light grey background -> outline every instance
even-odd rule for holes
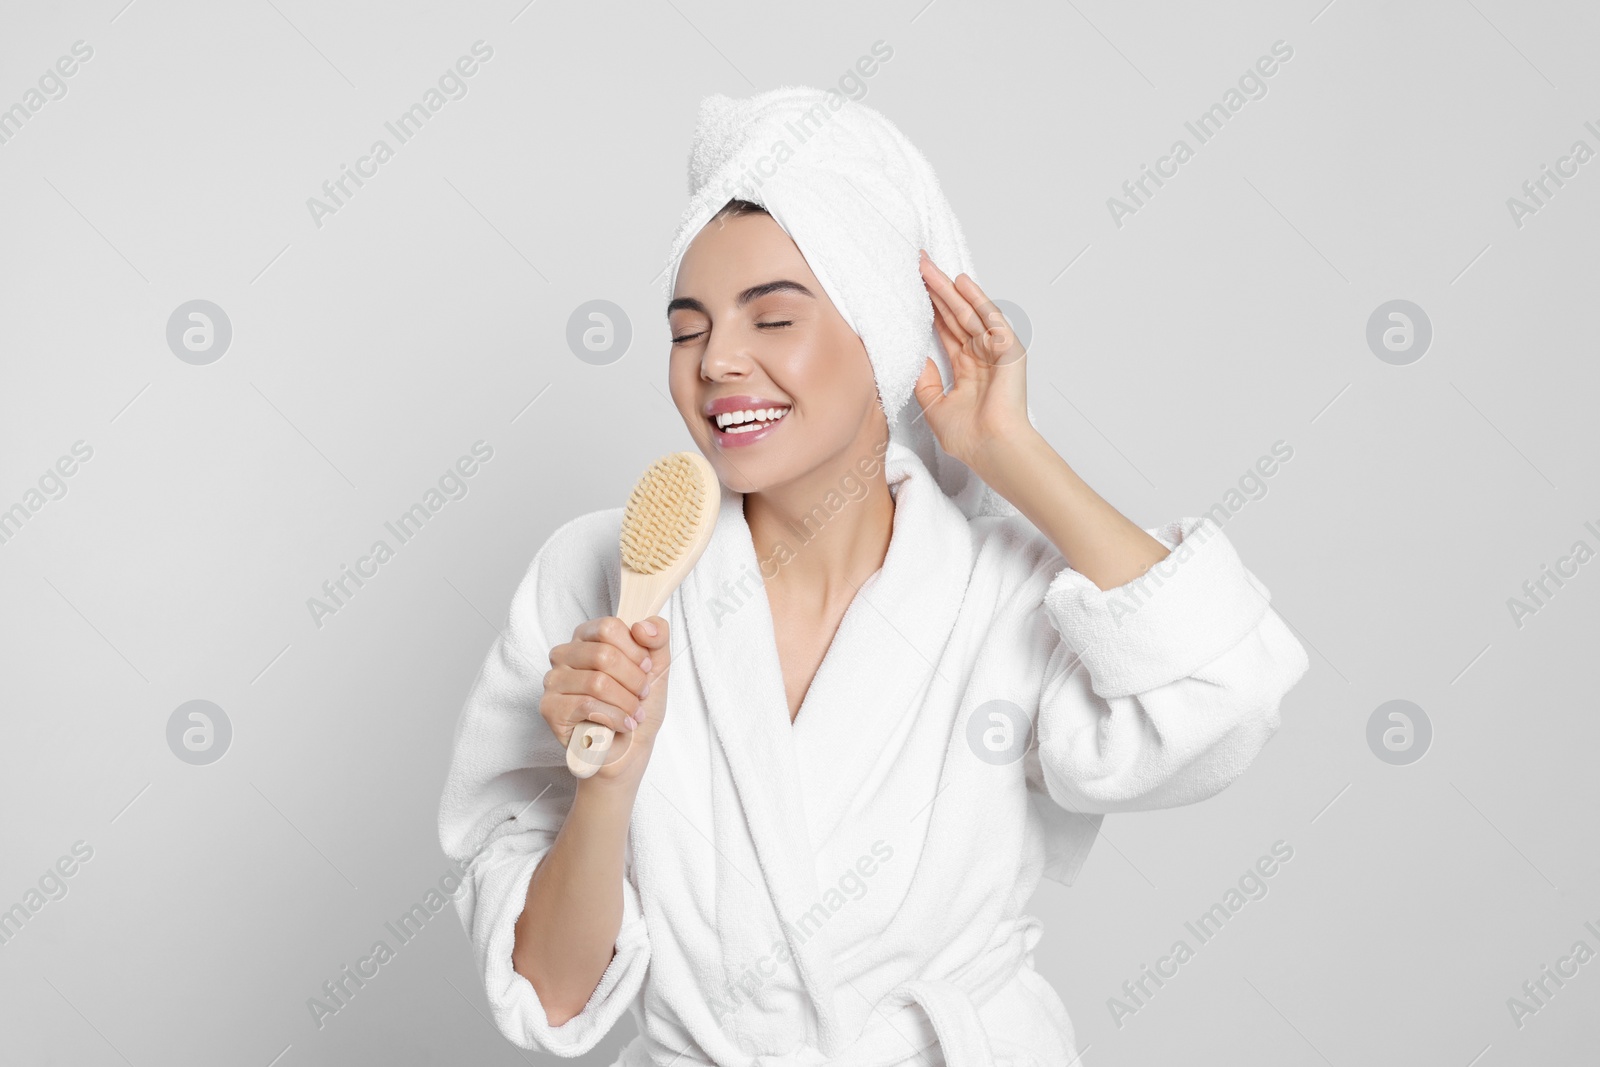
[[[6,6],[0,22],[0,106],[11,106],[79,39],[94,53],[1,149],[0,508],[14,505],[81,439],[94,453],[0,550],[4,733],[0,754],[0,908],[10,908],[80,839],[94,854],[0,951],[0,1061],[23,1064],[510,1064],[527,1060],[490,1026],[466,936],[448,908],[319,1030],[306,1003],[447,873],[434,818],[456,715],[533,552],[568,517],[617,504],[650,459],[690,441],[665,393],[666,335],[657,278],[684,199],[686,149],[701,96],[836,81],[881,39],[894,49],[865,92],[930,157],[968,234],[982,285],[1032,320],[1030,400],[1044,432],[1096,489],[1147,528],[1212,506],[1280,439],[1295,452],[1224,529],[1307,646],[1313,669],[1283,704],[1283,729],[1239,782],[1191,808],[1111,817],[1075,888],[1042,887],[1039,965],[1070,1007],[1087,1064],[1545,1064],[1593,1062],[1600,1009],[1600,961],[1591,961],[1519,1029],[1506,1001],[1600,925],[1595,638],[1600,561],[1589,562],[1519,629],[1506,602],[1579,540],[1600,549],[1593,322],[1600,160],[1590,161],[1519,228],[1506,202],[1580,139],[1600,150],[1600,14],[1580,2],[932,3],[745,5],[713,2],[388,4],[108,2]],[[467,86],[320,228],[305,205],[480,38],[495,50]],[[494,458],[335,615],[316,625],[306,604],[481,439]],[[1147,204],[1117,227],[1106,205],[1280,39],[1294,56]],[[1225,928],[1119,1028],[1107,1005],[1280,839],[1295,853]],[[1381,762],[1365,741],[1371,712],[1396,697],[1415,701],[1433,722],[1432,750],[1408,767]],[[231,348],[210,366],[181,362],[165,343],[168,316],[195,298],[216,302],[232,321]],[[1422,360],[1395,367],[1367,348],[1367,317],[1394,298],[1423,307],[1435,334]],[[635,339],[617,362],[595,367],[567,348],[568,315],[595,298],[626,309]],[[195,767],[168,749],[168,717],[195,698],[224,708],[234,735],[222,760]],[[627,1019],[586,1062],[607,1064],[633,1028]]]

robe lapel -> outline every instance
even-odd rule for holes
[[[715,747],[711,771],[717,778],[714,793],[730,782],[737,799],[715,794],[716,807],[725,811],[714,830],[722,858],[743,843],[730,839],[741,814],[775,918],[762,912],[764,903],[749,887],[719,877],[716,882],[730,891],[716,900],[719,936],[736,943],[732,949],[766,952],[770,936],[786,940],[819,1020],[822,1041],[839,1040],[832,1006],[833,974],[831,961],[814,939],[802,942],[787,925],[787,918],[805,913],[817,894],[803,797],[769,611],[754,547],[743,515],[742,496],[724,489],[717,525],[706,550],[678,591],[686,627],[687,653],[700,688]],[[726,962],[731,975],[741,972],[742,962],[733,957]]]
[[[791,726],[768,600],[739,494],[724,489],[718,522],[704,555],[680,588],[688,650],[720,756],[712,773],[726,774],[735,792],[774,908],[818,1016],[822,1048],[837,1048],[842,1037],[834,1004],[834,941],[827,926],[805,939],[789,924],[819,901],[816,852],[892,748],[895,735],[912,728],[919,692],[961,681],[939,677],[941,660],[967,585],[973,552],[965,518],[911,451],[894,442],[885,457],[887,475],[896,495],[894,525],[884,566],[859,588]],[[755,918],[740,914],[735,919],[753,934]]]
[[[930,689],[946,698],[960,680],[943,656],[966,591],[972,560],[971,532],[964,517],[913,453],[897,444],[887,455],[889,481],[896,494],[893,532],[883,567],[859,588],[808,691],[793,728],[797,759],[805,783],[813,844],[822,844],[851,813],[862,790],[883,782],[906,733],[925,724],[918,717]]]

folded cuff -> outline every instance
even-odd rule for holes
[[[516,923],[524,908],[528,887],[536,866],[548,851],[548,846],[534,852],[511,856],[485,874],[480,899],[495,910],[489,917],[488,944],[483,958],[486,994],[494,1020],[504,1036],[521,1047],[541,1049],[562,1057],[576,1057],[592,1049],[613,1027],[638,994],[648,968],[650,953],[639,895],[630,880],[624,879],[622,919],[615,945],[617,951],[583,1009],[560,1026],[552,1026],[532,984],[512,968]]]
[[[1145,692],[1189,676],[1239,642],[1259,624],[1271,598],[1266,588],[1244,567],[1230,541],[1209,517],[1187,517],[1148,532],[1171,551],[1137,579],[1104,591],[1071,567],[1060,570],[1045,592],[1044,607],[1064,642],[1080,657],[1096,693],[1105,699]]]

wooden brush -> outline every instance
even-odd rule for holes
[[[713,468],[699,452],[681,451],[657,459],[637,481],[626,505],[620,531],[621,571],[619,603],[616,615],[628,626],[656,615],[697,562],[709,542],[720,509],[720,487]],[[605,762],[605,756],[614,741],[615,732],[603,723],[585,722],[576,726],[567,746],[567,766],[577,778],[591,777]]]

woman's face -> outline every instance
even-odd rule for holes
[[[680,264],[668,317],[672,342],[669,381],[672,398],[695,440],[725,485],[740,493],[767,491],[867,452],[888,433],[869,359],[862,343],[823,290],[795,243],[769,215],[754,214],[714,219],[695,237]],[[742,413],[754,410],[762,414],[741,423]]]

